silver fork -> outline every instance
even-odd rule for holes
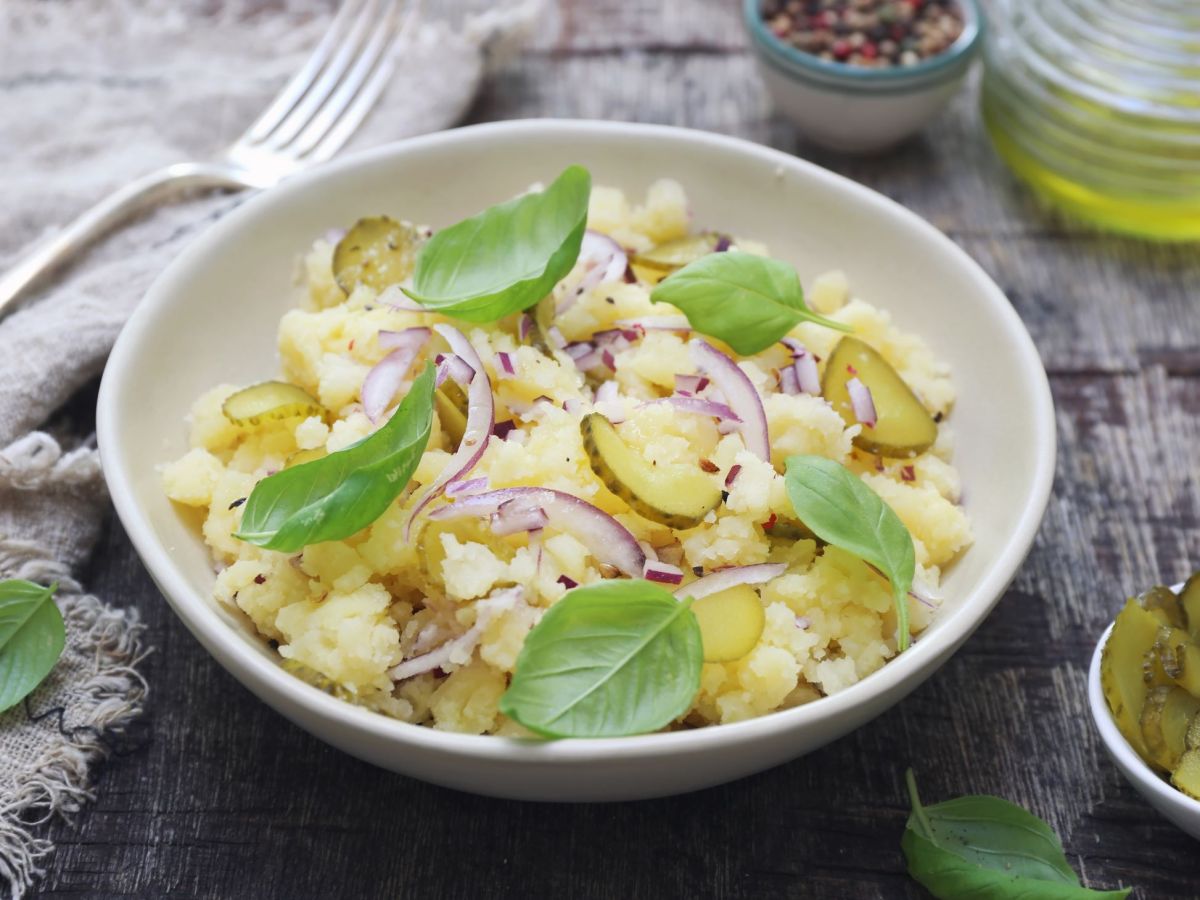
[[[165,199],[191,189],[264,189],[301,170],[331,158],[355,131],[382,94],[393,70],[393,47],[406,39],[415,27],[421,0],[346,0],[312,54],[248,130],[212,162],[182,162],[154,171],[113,192],[33,250],[0,279],[0,318],[10,309],[24,290],[117,225]]]

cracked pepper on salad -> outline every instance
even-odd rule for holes
[[[667,179],[652,184],[640,206],[573,165],[553,182],[438,232],[380,215],[317,240],[304,258],[300,303],[279,322],[280,379],[211,388],[191,408],[189,453],[161,469],[167,496],[203,513],[202,533],[216,561],[215,599],[246,618],[294,674],[346,700],[400,720],[450,731],[513,736],[606,737],[733,722],[806,703],[856,684],[906,647],[937,614],[940,573],[972,541],[946,423],[955,399],[949,371],[921,338],[896,327],[888,313],[854,296],[841,272],[826,273],[803,290],[796,272],[746,235],[694,230],[683,187]]]

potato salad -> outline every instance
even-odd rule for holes
[[[746,235],[695,226],[682,185],[661,179],[638,198],[592,183],[588,171],[572,166],[551,183],[437,231],[405,220],[402,208],[318,237],[301,258],[296,303],[278,323],[279,362],[263,359],[261,383],[216,385],[196,400],[188,419],[191,450],[160,469],[166,495],[195,510],[216,567],[214,600],[248,622],[293,674],[339,697],[403,721],[456,732],[529,737],[607,737],[735,722],[810,702],[845,689],[884,666],[938,615],[941,573],[971,542],[948,425],[955,397],[950,371],[923,340],[885,312],[887,297],[860,298],[842,271],[827,272],[802,287],[795,270]]]

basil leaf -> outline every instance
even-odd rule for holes
[[[427,445],[431,430],[435,373],[432,364],[428,363],[388,422],[375,433],[349,447],[313,461],[285,469],[258,482],[245,505],[240,530],[233,535],[239,539],[269,549],[293,553],[310,544],[346,538],[374,522],[405,488]]]
[[[1059,838],[1045,822],[1018,806],[993,796],[967,796],[925,808],[921,803],[911,769],[905,774],[912,806],[902,843],[910,875],[941,900],[1093,900],[1128,897],[1130,890],[1096,891],[1084,888],[1067,861]]]
[[[652,291],[651,301],[668,303],[682,310],[695,330],[723,341],[741,355],[755,354],[776,342],[800,322],[811,321],[842,331],[850,331],[849,327],[816,314],[807,308],[798,275],[791,266],[781,261],[742,252],[731,251],[704,255],[661,281]]]
[[[656,731],[686,712],[699,688],[703,656],[699,625],[688,600],[676,600],[668,591],[646,580],[609,580],[573,590],[552,606],[526,637],[510,686],[498,704],[501,712],[535,732],[548,737],[614,737]]]
[[[901,652],[909,645],[907,595],[911,587],[915,569],[915,555],[911,536],[899,518],[885,502],[858,477],[839,463],[819,456],[796,455],[786,459],[785,487],[796,514],[821,540],[854,554],[880,571],[892,583],[897,619],[897,644]]]
[[[0,713],[23,700],[46,678],[61,655],[65,645],[65,624],[53,598],[57,585],[47,587],[24,580],[0,580]]]
[[[541,193],[528,194],[490,208],[476,216],[436,233],[424,246],[417,260],[412,289],[405,289],[405,294],[426,307],[466,321],[485,323],[529,307],[544,297],[575,266],[586,225],[591,183],[589,172],[580,166],[570,166]]]

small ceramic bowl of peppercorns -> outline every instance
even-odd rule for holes
[[[882,151],[921,130],[958,90],[981,44],[983,21],[976,0],[744,0],[744,20],[765,83],[777,108],[794,121],[802,133],[816,143],[845,152],[866,153]]]

